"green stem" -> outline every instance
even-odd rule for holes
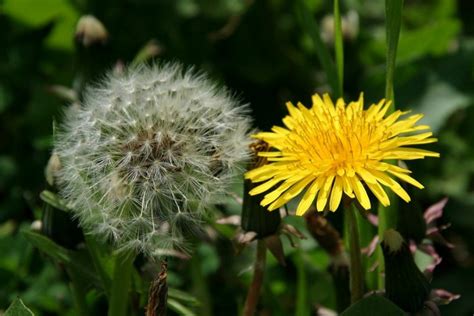
[[[296,267],[297,275],[296,303],[295,316],[304,316],[309,315],[310,312],[308,308],[307,289],[308,289],[307,284],[307,278],[304,259],[303,254],[301,249],[297,249],[297,250],[294,256],[294,262]]]
[[[74,304],[77,310],[78,315],[81,316],[86,316],[90,315],[88,309],[87,304],[85,299],[86,297],[87,291],[80,284],[82,283],[76,274],[76,273],[68,269],[68,274],[71,281],[69,284],[73,297]]]
[[[254,265],[254,273],[251,285],[250,285],[245,304],[243,312],[243,316],[253,316],[255,313],[260,294],[261,289],[263,282],[264,273],[266,261],[266,248],[265,244],[263,240],[259,239],[257,242],[257,248],[256,259]]]
[[[125,252],[116,254],[114,271],[109,302],[108,316],[125,316],[129,315],[128,311],[129,293],[132,279],[133,263],[135,255],[129,252]]]
[[[340,10],[339,0],[334,0],[334,28],[335,32],[334,41],[335,55],[337,71],[338,81],[338,91],[336,91],[338,97],[343,97],[343,87],[344,65],[344,60],[343,41]]]
[[[191,275],[192,280],[193,284],[193,291],[198,299],[201,303],[199,309],[200,315],[205,315],[212,316],[212,305],[207,282],[206,278],[203,274],[202,269],[202,262],[201,258],[198,253],[192,256],[190,261]]]
[[[92,259],[93,264],[102,282],[103,287],[105,293],[108,298],[110,298],[110,294],[111,280],[110,276],[108,275],[104,266],[103,260],[103,256],[100,246],[94,238],[87,234],[85,234],[85,240],[87,247]]]
[[[355,216],[355,212],[357,212],[357,208],[351,203],[346,209],[346,218],[349,230],[349,240],[350,262],[350,277],[351,299],[351,303],[353,304],[362,298],[364,294],[364,287],[362,269],[361,252],[360,248],[358,226],[357,221]]]

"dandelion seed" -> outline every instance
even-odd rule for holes
[[[407,112],[397,111],[386,116],[391,103],[383,100],[364,111],[362,93],[359,100],[345,104],[342,98],[334,104],[327,94],[322,98],[317,94],[312,97],[313,106],[309,109],[298,103],[296,107],[288,101],[287,106],[289,113],[283,120],[285,127],[274,126],[271,132],[260,132],[253,136],[268,143],[275,151],[262,152],[258,154],[268,159],[269,163],[246,173],[246,178],[260,184],[250,191],[251,196],[268,191],[260,203],[270,210],[276,210],[306,190],[296,210],[296,215],[303,215],[316,199],[317,211],[323,211],[327,205],[332,212],[337,209],[344,194],[351,198],[357,199],[364,209],[370,209],[371,205],[366,188],[385,206],[390,204],[389,198],[383,187],[387,187],[407,202],[411,201],[409,195],[393,177],[397,178],[419,188],[424,188],[421,184],[410,176],[411,171],[388,163],[388,160],[406,160],[421,159],[425,157],[439,157],[438,153],[420,149],[411,146],[436,142],[427,125],[415,125],[422,117],[421,113],[406,117]]]
[[[120,74],[110,73],[100,86],[87,89],[81,107],[69,107],[55,140],[55,150],[63,167],[58,175],[58,181],[62,197],[68,200],[86,231],[114,241],[117,247],[142,251],[149,255],[166,252],[169,247],[180,249],[186,246],[185,236],[195,227],[200,227],[202,217],[210,205],[216,202],[229,185],[236,170],[248,156],[250,120],[247,116],[247,108],[239,104],[226,89],[217,89],[204,75],[186,71],[180,65],[169,64],[161,66],[144,66],[131,68]]]

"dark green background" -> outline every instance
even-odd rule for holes
[[[19,230],[42,216],[43,205],[38,194],[45,188],[44,169],[50,154],[53,119],[59,120],[67,102],[47,90],[51,84],[71,87],[78,80],[94,81],[119,61],[129,64],[145,44],[154,38],[162,50],[157,60],[176,60],[209,72],[212,77],[230,87],[243,101],[251,104],[256,127],[265,128],[278,123],[285,112],[283,103],[289,100],[308,104],[312,93],[327,91],[328,86],[307,31],[297,23],[292,0],[283,0],[99,0],[0,0],[0,311],[18,295],[39,315],[73,315],[71,297],[64,274],[22,238]],[[405,0],[395,82],[396,106],[426,113],[425,122],[431,125],[440,142],[430,147],[441,153],[441,159],[428,159],[408,164],[427,189],[411,192],[415,197],[413,207],[425,208],[445,196],[450,198],[442,222],[453,224],[444,234],[457,247],[453,250],[437,245],[443,261],[435,272],[433,285],[462,295],[460,299],[441,309],[445,315],[471,315],[474,311],[474,241],[472,237],[474,225],[474,111],[474,2],[466,0]],[[246,270],[253,254],[248,250],[239,256],[233,256],[230,242],[221,237],[213,244],[205,243],[197,249],[206,295],[190,283],[189,266],[184,263],[176,265],[176,273],[171,273],[170,282],[175,286],[196,294],[204,303],[197,315],[204,315],[213,311],[215,315],[236,314],[243,301],[251,274]],[[366,102],[377,102],[384,94],[385,31],[383,1],[342,0],[342,12],[357,11],[360,24],[356,38],[345,40],[345,71],[344,90],[346,99],[356,98],[364,90]],[[298,277],[306,279],[308,305],[319,303],[334,308],[334,297],[326,270],[328,258],[312,240],[308,240],[296,251],[287,246],[289,266],[283,269],[270,259],[262,303],[263,308],[273,315],[293,315]],[[74,26],[82,14],[93,14],[103,22],[110,35],[108,43],[85,49],[74,44]],[[318,23],[332,11],[332,1],[305,0]],[[230,20],[236,20],[235,29],[226,38],[216,39],[211,35]],[[303,256],[304,276],[299,261]]]

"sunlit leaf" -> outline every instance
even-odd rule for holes
[[[28,308],[25,305],[20,298],[16,298],[5,312],[4,316],[32,316],[34,315],[32,311]]]
[[[75,24],[79,17],[77,10],[66,0],[5,0],[2,8],[2,12],[17,20],[22,22],[27,25],[35,27],[43,25],[51,21],[56,21],[54,29],[47,39],[47,43],[50,47],[59,49],[70,50],[73,48],[73,37],[75,29]]]

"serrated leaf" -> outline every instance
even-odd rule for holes
[[[11,304],[6,311],[4,315],[5,316],[34,316],[33,312],[28,308],[25,305],[20,298],[16,298]]]
[[[381,315],[388,316],[406,316],[406,313],[396,305],[387,299],[381,296],[377,295],[371,295],[359,301],[342,312],[341,316],[377,316]]]
[[[45,190],[40,193],[40,198],[46,203],[57,209],[67,212],[69,212],[69,208],[67,206],[65,201],[61,199],[58,195],[50,191],[46,190]]]

